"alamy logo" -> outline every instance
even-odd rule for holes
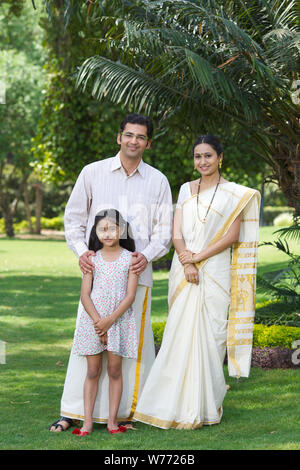
[[[292,344],[292,348],[296,350],[292,353],[292,363],[295,365],[299,365],[300,363],[300,338],[299,340],[295,340]],[[298,349],[295,348],[299,347],[298,348]]]
[[[6,90],[5,83],[4,81],[0,79],[0,104],[6,104]]]
[[[7,51],[0,51],[0,105],[2,104],[6,104],[6,94],[7,74],[7,68],[6,66],[8,58],[8,54]]]
[[[300,104],[300,80],[294,80],[292,84],[292,93],[291,98],[293,103],[297,105]]]

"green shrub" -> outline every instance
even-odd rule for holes
[[[27,220],[23,220],[21,221],[13,224],[14,229],[15,233],[23,233],[28,231],[29,226]]]
[[[261,348],[272,347],[279,347],[292,349],[292,345],[293,341],[300,339],[300,328],[298,327],[276,326],[278,325],[268,326],[255,324],[253,334],[253,346]],[[160,346],[162,339],[164,330],[166,322],[153,322],[152,327],[155,344]]]
[[[23,220],[19,222],[13,224],[13,226],[15,233],[27,232],[29,227],[28,228],[28,224],[27,220]],[[1,218],[0,221],[0,233],[5,233],[5,225],[4,218]]]
[[[256,302],[256,313],[257,315],[257,310],[263,307],[265,307],[273,303],[275,301],[269,300],[261,302]]]
[[[254,324],[253,341],[253,346],[262,348],[269,347],[280,347],[292,349],[292,345],[293,341],[300,339],[300,327],[292,327],[280,325],[264,326],[266,325]]]
[[[41,227],[45,229],[52,230],[63,230],[64,228],[64,222],[62,217],[57,217],[49,218],[41,217]]]
[[[274,226],[277,227],[284,227],[291,226],[293,223],[293,216],[292,214],[288,212],[284,212],[276,217],[273,221]]]
[[[287,313],[287,303],[281,302],[275,299],[260,304],[256,304],[255,323],[258,324],[262,324],[266,326],[287,326],[300,327],[300,318],[297,311]]]
[[[154,338],[154,341],[156,345],[160,345],[162,340],[164,330],[166,323],[167,322],[153,322],[152,325],[153,334]]]
[[[0,218],[0,233],[5,233],[5,225],[4,218]]]
[[[264,215],[264,221],[266,225],[273,225],[273,222],[276,217],[283,213],[288,213],[292,214],[293,210],[295,210],[291,207],[285,206],[280,207],[266,206],[263,211]]]
[[[41,217],[41,229],[52,230],[63,230],[64,228],[64,222],[63,217],[57,217],[49,218]],[[15,233],[21,233],[28,232],[29,228],[28,222],[27,220],[23,220],[21,221],[13,224],[14,229]],[[0,218],[0,233],[5,233],[5,225],[4,218]],[[33,226],[34,227],[35,227],[36,221],[36,217],[32,216],[31,219]]]

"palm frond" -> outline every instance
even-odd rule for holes
[[[288,240],[284,240],[278,239],[279,240],[275,240],[274,243],[275,247],[280,251],[284,252],[286,254],[291,257],[293,256],[293,252],[291,252],[289,245],[287,241]]]
[[[267,305],[257,309],[256,308],[255,323],[263,324],[268,326],[275,325],[295,326],[300,327],[300,317],[299,313],[300,305],[294,304],[288,304],[285,302],[272,302]]]
[[[264,315],[274,314],[278,315],[280,314],[284,314],[284,315],[292,313],[297,312],[300,307],[300,302],[296,303],[278,302],[271,302],[271,303],[256,310],[260,317]],[[299,321],[300,323],[300,318]]]
[[[300,241],[300,225],[297,223],[296,223],[292,225],[291,226],[282,228],[274,232],[275,233],[279,235],[279,237],[284,237],[287,239],[298,241]]]
[[[275,19],[277,25],[279,25],[283,27],[290,27],[291,23],[296,23],[297,19],[297,15],[296,10],[297,2],[294,1],[296,0],[284,0],[279,3],[277,3],[277,7],[275,11],[274,17],[274,21]]]
[[[157,112],[161,115],[180,113],[184,121],[189,122],[195,128],[222,125],[220,117],[243,126],[247,121],[256,151],[275,169],[278,142],[285,151],[298,139],[295,123],[299,107],[292,106],[290,89],[293,66],[299,63],[299,26],[295,20],[295,10],[296,0],[252,0],[231,1],[201,0],[112,0],[108,2],[101,0],[93,0],[93,6],[90,10],[89,20],[95,25],[100,21],[99,36],[99,57],[92,57],[83,63],[77,75],[77,88],[92,90],[94,98],[101,99],[106,97],[113,101],[150,113]],[[66,0],[66,16],[75,13],[69,9],[81,3],[81,11],[87,8],[87,4]],[[50,4],[55,0],[45,0]]]
[[[289,246],[286,240],[282,240],[278,239],[273,242],[265,242],[258,245],[261,246],[272,246],[276,248],[280,251],[289,256],[293,255],[292,254],[290,250]]]
[[[300,303],[300,297],[298,292],[294,288],[294,287],[287,284],[281,283],[279,285],[280,279],[277,279],[277,283],[271,282],[267,280],[261,276],[257,276],[257,291],[267,291],[275,298],[284,298],[286,302],[287,300]]]
[[[93,83],[92,88],[92,95],[98,99],[106,97],[116,103],[123,102],[127,107],[134,103],[135,108],[140,111],[149,112],[156,106],[160,111],[167,109],[171,106],[176,107],[180,101],[184,100],[184,95],[179,90],[175,90],[163,84],[159,84],[149,76],[139,71],[133,69],[123,64],[115,62],[102,57],[92,57],[84,62],[80,68],[76,81],[76,87],[82,87],[84,91],[91,79]]]

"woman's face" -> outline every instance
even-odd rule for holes
[[[218,172],[219,164],[220,160],[222,160],[222,154],[218,156],[216,151],[210,145],[205,143],[201,143],[196,146],[194,150],[194,165],[196,170],[200,172],[202,176],[210,176]]]
[[[108,218],[104,218],[99,221],[96,227],[96,233],[100,242],[102,242],[104,246],[111,247],[115,246],[119,243],[120,233],[120,228],[115,222]]]

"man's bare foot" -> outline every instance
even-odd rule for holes
[[[72,419],[64,417],[61,417],[61,418],[52,424],[49,429],[50,429],[51,432],[60,432],[65,431],[71,427],[74,424]]]

